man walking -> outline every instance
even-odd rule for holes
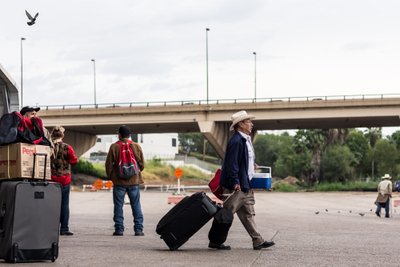
[[[254,250],[258,250],[272,246],[276,243],[272,241],[265,241],[258,231],[254,218],[255,214],[254,206],[255,202],[254,195],[250,185],[250,179],[253,177],[255,168],[255,153],[252,144],[251,136],[253,127],[251,119],[256,118],[245,111],[240,111],[232,115],[232,123],[230,130],[235,132],[228,142],[221,173],[220,184],[223,188],[223,192],[225,196],[223,206],[229,209],[233,214],[236,213],[244,227],[252,239],[253,246]],[[209,248],[228,250],[231,247],[223,244],[216,244],[209,242]]]
[[[381,179],[383,180],[378,184],[378,194],[376,202],[377,207],[376,212],[375,212],[378,217],[381,217],[381,207],[384,206],[385,208],[385,217],[388,218],[390,217],[389,210],[390,212],[390,200],[392,192],[392,182],[390,181],[391,177],[389,174],[385,174]]]
[[[107,175],[112,181],[114,186],[113,191],[114,215],[113,217],[115,230],[113,234],[115,236],[123,236],[124,230],[124,226],[123,207],[125,194],[127,194],[129,198],[133,216],[134,230],[135,236],[143,236],[143,215],[140,202],[140,192],[139,185],[144,183],[141,174],[144,168],[144,159],[141,147],[136,143],[130,140],[131,130],[126,126],[124,125],[119,128],[118,133],[119,141],[111,145],[107,157],[105,165]]]

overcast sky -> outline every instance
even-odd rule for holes
[[[381,1],[363,0],[209,0],[116,0],[112,1],[96,0],[71,0],[65,1],[43,0],[17,0],[0,6],[0,62],[20,88],[21,37],[27,38],[23,43],[24,73],[24,104],[37,105],[62,104],[90,104],[94,102],[93,81],[94,75],[92,58],[96,60],[97,103],[180,100],[197,100],[206,98],[206,28],[211,28],[208,33],[209,69],[209,99],[254,98],[255,58],[252,52],[257,52],[257,98],[296,96],[323,96],[327,95],[400,93],[400,1],[390,0]],[[39,16],[35,25],[28,27],[25,9],[33,15],[39,11]]]

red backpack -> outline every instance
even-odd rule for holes
[[[136,175],[140,172],[139,171],[135,157],[131,147],[132,141],[128,140],[127,144],[122,142],[123,141],[119,141],[116,143],[120,146],[119,155],[119,161],[116,169],[117,173],[117,176],[122,179],[129,179],[135,175]]]

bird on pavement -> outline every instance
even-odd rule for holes
[[[318,215],[319,213],[319,211],[317,211],[314,213]]]
[[[36,14],[33,18],[27,10],[25,10],[25,12],[29,20],[27,23],[29,26],[33,26],[31,25],[35,24],[35,22],[39,14],[40,13],[36,13]]]
[[[328,212],[328,209],[325,209],[326,212]]]
[[[364,213],[359,213],[360,216],[364,216],[366,214]]]

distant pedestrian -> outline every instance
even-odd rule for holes
[[[131,130],[126,126],[124,125],[119,128],[118,133],[119,140],[111,145],[107,157],[105,165],[107,175],[112,181],[114,185],[113,192],[114,214],[113,218],[115,230],[113,234],[115,236],[122,236],[124,232],[124,224],[123,207],[125,194],[128,194],[133,215],[134,229],[135,236],[144,236],[143,227],[143,215],[140,202],[140,192],[139,185],[144,183],[141,174],[144,168],[144,159],[142,150],[140,145],[130,140]]]
[[[382,206],[385,207],[385,217],[388,218],[390,217],[389,213],[390,209],[390,199],[392,196],[392,186],[391,177],[389,174],[385,174],[382,178],[382,180],[378,185],[378,195],[375,203],[377,206],[376,212],[375,212],[378,217],[381,217],[381,210]]]
[[[222,167],[220,180],[220,184],[223,188],[223,192],[225,196],[223,206],[231,211],[233,214],[236,213],[252,240],[253,249],[258,250],[270,247],[276,244],[272,241],[265,241],[257,229],[257,226],[254,219],[255,215],[255,211],[254,206],[255,202],[254,193],[251,188],[250,181],[253,176],[256,167],[255,160],[255,154],[250,135],[254,135],[253,128],[253,124],[251,120],[255,117],[250,115],[245,111],[240,111],[232,115],[232,123],[230,130],[235,132],[228,142]],[[209,248],[228,250],[231,247],[223,244],[216,244],[210,241]]]
[[[69,236],[73,235],[69,228],[69,219],[70,215],[69,202],[70,189],[71,177],[71,165],[77,164],[78,160],[72,147],[68,144],[63,141],[65,129],[61,126],[57,126],[53,128],[51,134],[51,138],[54,145],[54,151],[51,157],[51,179],[56,182],[60,183],[62,188],[62,198],[60,220],[60,235],[65,235]]]

